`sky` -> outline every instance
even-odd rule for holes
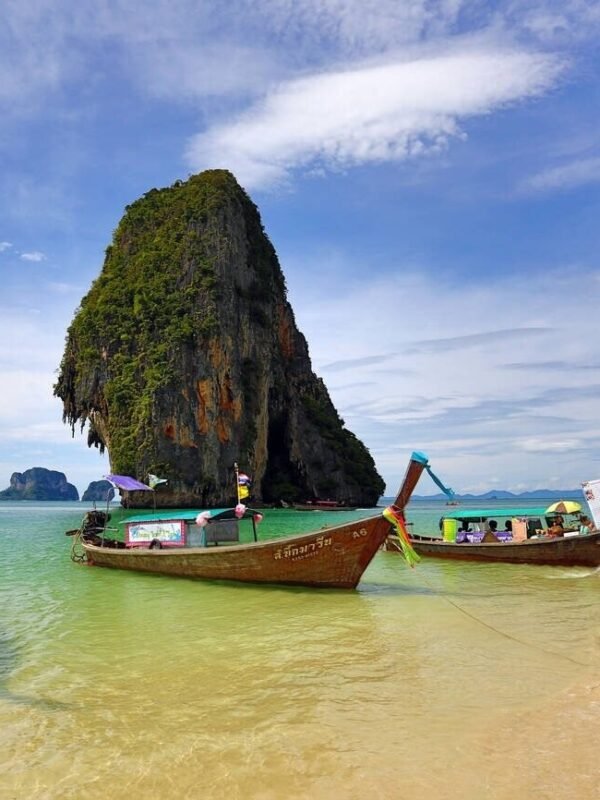
[[[62,404],[52,393],[68,328],[79,302],[101,270],[105,251],[126,206],[147,191],[210,168],[229,168],[253,199],[280,260],[298,326],[307,338],[314,371],[324,380],[341,418],[369,449],[391,495],[396,492],[412,449],[424,451],[437,475],[457,492],[577,488],[584,480],[600,478],[600,80],[600,2],[588,0],[230,0],[146,0],[143,6],[122,0],[5,0],[0,28],[0,489],[8,487],[11,474],[37,466],[63,471],[80,492],[109,471],[108,459],[62,422]],[[438,487],[424,477],[417,493],[435,494]]]

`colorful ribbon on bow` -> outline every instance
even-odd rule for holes
[[[419,556],[411,545],[407,531],[403,513],[391,506],[383,510],[383,516],[393,527],[398,538],[401,553],[410,567],[413,568],[420,560]]]

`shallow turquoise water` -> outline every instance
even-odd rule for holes
[[[82,504],[0,504],[0,518],[0,797],[12,798],[151,798],[328,798],[401,797],[422,798],[595,797],[598,777],[591,726],[597,722],[600,621],[600,574],[595,570],[425,561],[410,571],[394,553],[378,553],[355,592],[214,584],[73,565],[64,531],[79,526]],[[321,528],[360,513],[267,511],[260,530],[264,537],[284,522],[289,531]],[[443,503],[414,502],[408,510],[417,532],[436,530]],[[565,756],[576,743],[571,761],[565,767]]]

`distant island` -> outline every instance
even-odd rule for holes
[[[68,482],[64,473],[40,467],[34,467],[22,473],[17,472],[13,473],[10,479],[10,487],[0,492],[0,501],[30,500],[39,501],[79,501],[79,494],[77,488]]]
[[[83,502],[94,502],[98,501],[107,502],[113,500],[115,495],[115,490],[112,484],[106,480],[99,480],[97,481],[92,481],[83,494],[82,499]]]
[[[79,501],[79,494],[77,488],[72,484],[68,482],[64,473],[41,467],[34,467],[22,473],[15,472],[11,475],[9,487],[0,492],[0,501]],[[81,497],[82,502],[111,502],[115,496],[114,486],[107,480],[92,481]]]

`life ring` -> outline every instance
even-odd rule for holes
[[[162,544],[160,540],[156,538],[152,539],[149,545],[149,549],[162,549]]]

